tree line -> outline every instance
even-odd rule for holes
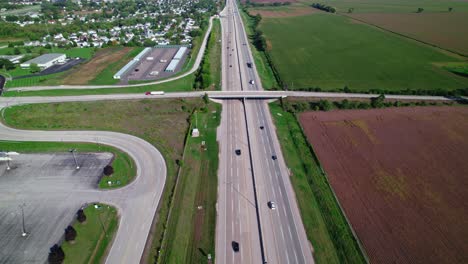
[[[327,12],[332,13],[336,13],[336,9],[334,7],[319,3],[313,3],[311,6],[317,9]]]

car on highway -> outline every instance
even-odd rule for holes
[[[277,209],[276,208],[276,206],[275,202],[271,201],[268,202],[268,207],[273,210]]]
[[[276,155],[272,155],[272,159],[275,160],[277,160],[277,156]]]
[[[252,68],[252,63],[251,62],[247,62],[247,64],[248,68]]]
[[[232,241],[232,247],[234,251],[235,252],[239,252],[239,243],[235,241]]]
[[[236,149],[235,151],[236,155],[239,155],[237,156],[241,155],[241,150],[240,149]]]
[[[255,84],[254,80],[250,80],[249,83],[249,84],[253,84],[251,85]]]
[[[260,126],[260,129],[263,130],[264,128],[264,126]]]

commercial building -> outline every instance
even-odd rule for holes
[[[66,60],[66,55],[64,54],[55,53],[51,53],[49,54],[45,54],[25,62],[21,64],[20,65],[21,68],[29,68],[32,64],[36,64],[42,69],[46,69],[56,64],[60,64],[65,62]]]
[[[180,61],[186,52],[187,51],[187,47],[180,47],[177,52],[174,56],[173,58],[165,70],[167,72],[174,72],[176,69]]]
[[[21,59],[25,56],[23,55],[0,55],[0,59],[6,59],[13,63],[15,63],[15,64],[20,62],[20,58]]]

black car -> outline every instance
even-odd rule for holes
[[[236,149],[235,151],[236,155],[239,155],[237,156],[241,155],[241,150],[240,149]]]
[[[272,155],[272,159],[275,160],[277,160],[277,156],[276,155]]]
[[[248,62],[247,65],[249,68],[252,68],[252,63]]]
[[[263,130],[264,128],[264,126],[260,126],[260,129]]]
[[[232,241],[232,247],[235,252],[239,252],[239,243],[235,241]]]

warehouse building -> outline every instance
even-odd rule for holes
[[[20,60],[25,56],[23,55],[0,55],[0,59],[6,59],[13,63],[15,63],[15,64],[20,62]]]
[[[45,54],[25,62],[21,64],[20,65],[21,68],[29,68],[32,64],[36,64],[42,69],[46,69],[56,64],[60,64],[65,62],[66,60],[66,55],[64,54],[55,53],[51,53],[49,54]]]
[[[175,54],[173,58],[165,70],[167,72],[174,72],[176,69],[179,63],[186,52],[187,51],[187,47],[180,47],[176,54]]]
[[[147,54],[151,51],[151,48],[147,47],[142,51],[133,59],[130,61],[115,74],[114,74],[113,78],[116,79],[121,79],[121,78],[125,73],[131,69]]]

